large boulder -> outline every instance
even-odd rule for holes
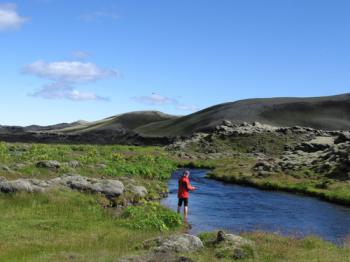
[[[205,247],[202,242],[198,237],[192,235],[186,234],[181,234],[177,235],[173,235],[165,238],[159,237],[147,240],[143,243],[143,248],[148,251],[138,256],[134,256],[121,258],[116,261],[123,262],[193,262],[195,261],[185,255],[197,251]]]
[[[140,186],[132,185],[128,187],[128,190],[133,194],[137,196],[137,197],[144,198],[148,193],[147,189],[143,186]]]
[[[64,185],[72,189],[75,189],[81,191],[87,191],[97,193],[101,193],[107,196],[111,197],[115,197],[121,195],[124,191],[124,186],[122,182],[117,180],[110,180],[91,178],[81,176],[79,175],[69,174],[60,178],[56,178],[53,183]]]
[[[10,181],[2,180],[0,183],[0,192],[8,193],[19,192],[17,191],[32,192],[40,192],[44,191],[44,188],[41,187],[33,184],[29,181],[31,180],[21,179],[17,179],[19,180]]]
[[[153,247],[153,251],[157,253],[160,252],[177,252],[175,253],[191,252],[199,250],[203,248],[204,246],[201,240],[196,236],[188,234],[182,234],[178,235],[174,235],[164,239],[160,241],[158,246]]]
[[[256,255],[255,248],[255,244],[253,241],[249,240],[237,235],[231,234],[227,234],[220,230],[217,235],[216,242],[214,243],[216,250],[215,254],[217,258],[228,258],[236,260],[241,259],[254,258]]]
[[[28,179],[20,179],[12,181],[7,181],[4,177],[0,181],[0,191],[3,192],[8,193],[20,191],[31,192],[41,192],[47,189],[57,187],[63,187],[81,191],[84,192],[100,193],[105,195],[109,197],[116,197],[120,195],[124,192],[124,187],[123,183],[117,180],[108,180],[93,178],[89,178],[78,175],[71,175],[66,175],[48,180]]]

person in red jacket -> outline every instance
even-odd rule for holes
[[[190,172],[187,169],[183,174],[181,178],[179,179],[178,196],[178,207],[177,212],[180,213],[181,209],[182,203],[184,203],[184,220],[187,221],[188,209],[188,203],[189,195],[189,191],[193,191],[197,189],[191,185],[189,179]]]

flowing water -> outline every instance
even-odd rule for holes
[[[198,188],[195,192],[191,192],[189,202],[189,213],[188,222],[192,226],[191,233],[195,234],[204,231],[210,231],[221,229],[232,232],[248,231],[255,230],[261,230],[289,235],[303,236],[312,234],[333,242],[340,243],[346,238],[350,236],[350,208],[328,203],[315,198],[279,192],[265,191],[253,188],[229,184],[205,178],[207,170],[192,169],[190,177],[191,184]],[[177,196],[178,180],[183,170],[179,170],[173,173],[168,185],[170,193],[168,197],[162,200],[162,204],[174,210],[177,208]]]

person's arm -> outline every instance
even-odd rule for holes
[[[194,191],[196,188],[191,185],[188,179],[186,182],[186,184],[187,190]]]

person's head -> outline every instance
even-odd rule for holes
[[[186,170],[183,172],[183,176],[188,177],[189,177],[190,173],[188,170]]]

